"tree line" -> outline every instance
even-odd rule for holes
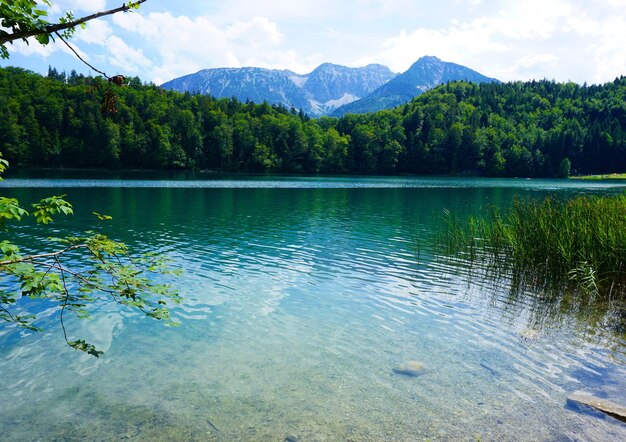
[[[102,79],[49,69],[48,76],[43,76],[18,68],[0,68],[0,150],[13,167],[57,167],[147,169],[195,169],[236,172],[326,173],[393,174],[406,173],[429,174],[467,174],[489,176],[556,177],[563,160],[567,158],[574,173],[587,174],[626,171],[626,76],[607,84],[590,86],[548,81],[479,84],[454,82],[436,88],[393,110],[334,118],[311,119],[302,112],[282,106],[166,91],[152,84],[143,84],[136,76],[124,87],[115,86]]]

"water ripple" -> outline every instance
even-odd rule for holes
[[[89,193],[136,211],[137,217],[125,218],[126,210],[114,214],[113,234],[131,245],[166,254],[185,272],[176,284],[185,300],[171,312],[183,324],[174,330],[118,308],[96,312],[91,326],[71,325],[109,350],[99,362],[73,354],[55,333],[32,335],[18,342],[14,330],[0,330],[0,371],[12,380],[0,395],[0,423],[16,432],[18,422],[28,418],[35,439],[43,438],[59,417],[45,411],[60,403],[64,412],[89,409],[102,420],[134,404],[172,416],[171,422],[192,424],[179,434],[191,434],[209,419],[231,440],[273,440],[302,430],[312,439],[343,440],[462,440],[480,432],[489,440],[558,440],[573,432],[583,439],[610,440],[626,436],[625,428],[564,409],[567,394],[583,388],[624,397],[624,341],[587,332],[568,316],[558,325],[542,317],[541,298],[529,289],[511,296],[511,277],[488,278],[483,268],[462,257],[443,259],[424,246],[432,237],[443,202],[453,200],[458,208],[471,213],[465,188],[446,194],[419,187],[420,180],[398,179],[383,183],[390,188],[364,192],[360,187],[382,182],[364,179],[346,190],[347,180],[266,182],[259,178],[246,186],[318,186],[314,189],[286,189],[267,192],[263,189],[135,189],[119,195],[91,189]],[[392,370],[407,361],[421,361],[426,369],[416,378],[399,375]],[[58,311],[51,309],[43,320],[47,327],[58,321]],[[59,232],[80,230],[85,224],[80,219]],[[463,180],[443,184],[432,180],[429,186],[462,186]],[[531,184],[513,181],[507,189],[524,189]],[[157,420],[141,414],[143,429]],[[502,198],[499,187],[489,198]],[[209,185],[185,181],[186,187]],[[538,188],[561,185],[547,181]],[[19,240],[29,236],[18,230]]]

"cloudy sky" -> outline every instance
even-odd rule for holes
[[[486,75],[504,80],[554,79],[560,81],[604,83],[626,73],[626,0],[437,0],[226,0],[148,0],[138,12],[119,14],[87,23],[86,29],[78,31],[72,43],[93,65],[109,74],[137,75],[145,81],[159,83],[206,68],[253,66],[291,70],[305,74],[323,62],[355,66],[377,63],[385,64],[398,73],[404,71],[421,56],[431,55],[472,68]],[[49,65],[68,71],[72,69],[87,74],[91,71],[58,43],[44,47],[33,41],[29,46],[19,42],[9,47],[11,58],[0,62],[1,66],[14,65],[45,73]],[[52,15],[70,9],[78,16],[121,5],[124,0],[55,0]]]

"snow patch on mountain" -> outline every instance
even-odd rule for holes
[[[280,104],[302,110],[312,116],[319,116],[328,114],[338,107],[366,95],[387,82],[396,75],[386,67],[381,65],[370,65],[360,68],[354,68],[326,63],[307,74],[303,75],[287,70],[274,70],[250,67],[209,69],[175,79],[163,84],[163,88],[185,92],[209,94],[219,98],[230,98],[234,96],[241,101],[267,102],[271,104]]]

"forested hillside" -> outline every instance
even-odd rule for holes
[[[542,81],[538,82],[478,85],[461,82],[441,86],[396,109],[363,115],[350,115],[337,119],[310,119],[301,112],[267,104],[243,103],[235,99],[216,99],[208,96],[184,94],[144,85],[135,77],[127,87],[110,86],[104,80],[57,73],[53,68],[47,78],[16,68],[0,68],[0,150],[14,167],[87,167],[167,169],[192,168],[226,171],[312,173],[371,173],[476,174],[488,176],[556,176],[561,162],[567,156],[571,161],[572,171],[579,173],[605,173],[626,170],[626,77],[601,86],[583,86]],[[108,88],[114,88],[117,112],[102,104]]]

